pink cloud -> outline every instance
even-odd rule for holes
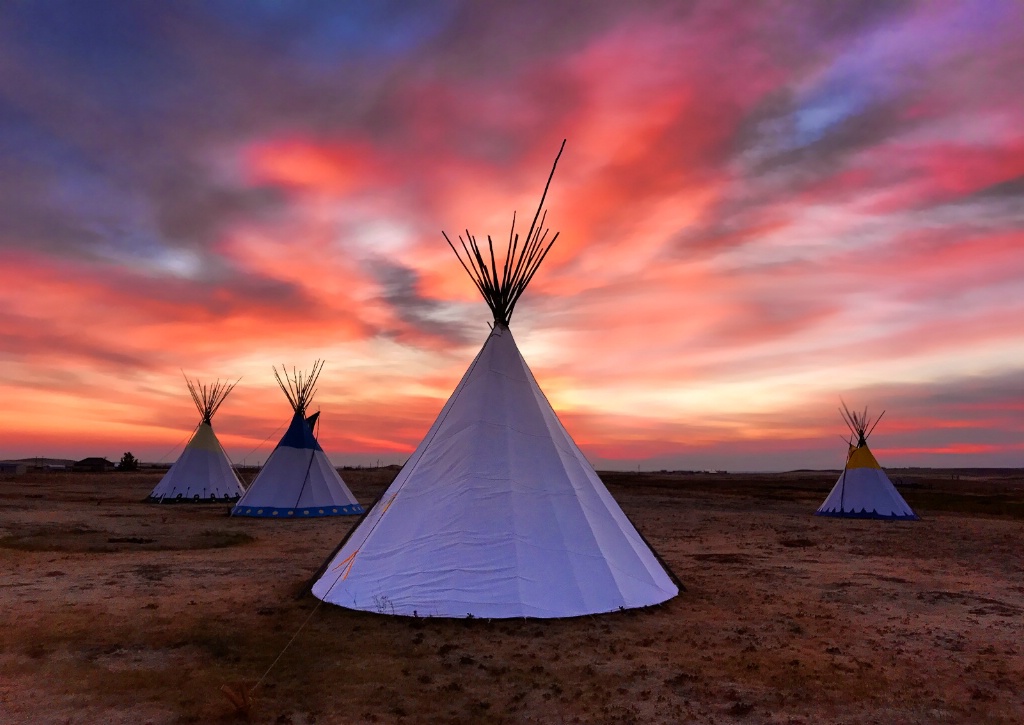
[[[516,336],[550,395],[569,401],[562,415],[585,451],[604,460],[690,462],[692,467],[840,464],[841,446],[832,395],[871,392],[894,402],[879,449],[897,460],[1006,460],[1016,455],[1020,398],[971,388],[974,378],[1002,381],[1017,369],[1007,353],[1020,339],[1021,234],[1014,204],[1024,170],[1020,109],[1013,82],[1022,52],[1013,5],[858,6],[841,12],[798,3],[778,6],[700,4],[687,8],[599,4],[567,26],[555,8],[465,8],[427,40],[384,55],[321,59],[299,34],[261,48],[233,27],[159,14],[161,55],[131,68],[172,67],[165,77],[187,80],[128,88],[132,104],[52,46],[36,65],[10,35],[1,60],[17,74],[4,87],[15,113],[0,120],[28,150],[16,168],[6,166],[0,250],[8,279],[33,281],[0,290],[0,343],[17,376],[0,390],[19,428],[6,437],[14,447],[142,447],[158,456],[189,432],[195,415],[177,379],[179,367],[229,372],[235,365],[263,371],[237,390],[218,422],[222,437],[239,456],[258,448],[290,415],[261,360],[288,351],[298,364],[326,347],[346,365],[323,383],[323,445],[340,456],[371,454],[400,459],[414,447],[483,339],[487,311],[439,234],[469,231],[504,245],[513,209],[525,229],[560,139],[570,139],[548,200],[550,227],[562,235],[515,315]],[[25,83],[37,66],[47,69],[38,84]],[[115,382],[131,390],[111,401]],[[656,413],[633,401],[658,400]],[[963,394],[954,406],[938,393]]]
[[[291,137],[259,142],[243,150],[244,166],[250,184],[269,184],[308,193],[313,192],[323,195],[343,196],[364,190],[368,187],[387,179],[389,166],[381,162],[378,150],[366,143],[357,143],[347,139],[324,143],[316,143],[307,138]]]

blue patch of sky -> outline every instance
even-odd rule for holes
[[[0,169],[7,168],[10,163],[40,165],[58,165],[68,163],[82,163],[84,160],[75,147],[53,134],[8,100],[4,95],[0,94],[0,164]]]
[[[755,167],[778,157],[813,146],[853,117],[862,112],[868,104],[866,93],[857,88],[838,85],[820,87],[796,96],[786,107],[758,122],[756,139],[742,154],[743,161]]]
[[[40,194],[39,200],[52,216],[63,218],[71,228],[78,228],[82,234],[63,241],[86,254],[91,254],[110,261],[138,265],[179,276],[193,276],[198,264],[189,254],[164,244],[157,234],[151,202],[143,195],[111,179],[103,168],[74,145],[51,133],[0,96],[0,172],[11,178],[25,178],[30,175]],[[18,214],[20,210],[12,209],[6,213]]]
[[[4,52],[14,54],[46,74],[58,73],[67,76],[66,80],[104,103],[116,104],[119,112],[148,111],[164,97],[167,90],[181,86],[187,79],[187,67],[166,43],[161,42],[161,6],[132,2],[85,2],[66,0],[62,2],[30,2],[10,4],[0,15],[0,27],[6,26],[6,32],[0,29],[0,40],[6,47]]]
[[[113,241],[96,247],[97,256],[125,268],[157,277],[169,277],[191,279],[199,279],[212,273],[210,262],[198,251],[186,248],[167,247],[154,237],[147,234],[145,230],[130,230]]]
[[[772,139],[770,153],[785,153],[810,147],[842,128],[853,118],[863,113],[874,102],[872,89],[851,75],[833,73],[810,87],[796,93],[792,104],[783,115],[767,121],[763,126],[767,138]]]
[[[12,107],[4,98],[0,98],[0,173],[9,178],[26,178],[32,180],[33,188],[46,190],[39,194],[53,210],[53,215],[82,219],[117,207],[113,200],[124,196],[112,188],[99,167],[75,145],[50,132],[45,125],[35,123],[32,118]]]
[[[67,184],[77,184],[86,181],[85,186],[95,188],[104,175],[103,169],[90,156],[74,144],[51,132],[46,125],[35,122],[31,116],[22,112],[0,95],[0,149],[4,150],[0,158],[0,169],[14,173],[11,164],[22,173],[32,172],[38,177],[49,178],[51,187],[57,195],[64,195],[69,188]],[[98,197],[90,195],[92,202],[100,201]]]
[[[457,6],[455,2],[425,2],[403,1],[368,2],[364,0],[333,2],[312,0],[224,0],[203,5],[203,9],[228,32],[273,51],[282,52],[294,60],[316,66],[328,66],[337,62],[364,60],[382,62],[400,59],[419,49],[442,33],[450,21]]]
[[[797,147],[807,146],[823,138],[829,131],[861,111],[866,104],[865,94],[858,88],[846,86],[839,86],[821,90],[800,102],[793,113],[794,127],[793,145]]]
[[[118,187],[105,177],[85,171],[65,169],[61,176],[54,179],[50,187],[51,201],[58,213],[66,217],[72,225],[82,230],[82,234],[76,243],[84,253],[97,255],[103,258],[127,261],[133,258],[148,258],[156,255],[163,246],[150,230],[154,229],[153,214],[147,199],[124,188]]]
[[[104,178],[79,176],[62,178],[55,189],[55,197],[68,214],[73,215],[84,232],[82,240],[88,239],[89,243],[83,251],[99,259],[130,269],[156,275],[193,278],[200,276],[204,269],[204,259],[198,250],[168,244],[160,234],[154,220],[155,214],[149,198],[112,187]]]
[[[949,27],[960,33],[975,35],[988,40],[992,34],[1007,30],[1014,34],[1019,33],[1021,12],[1020,0],[965,0],[953,6],[947,22]]]

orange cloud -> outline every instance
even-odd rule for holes
[[[387,166],[379,163],[379,155],[377,151],[363,144],[341,141],[335,141],[328,144],[314,142],[305,138],[291,137],[257,143],[245,149],[243,156],[244,167],[250,184],[258,185],[269,184],[299,191],[338,195],[365,190],[373,182],[379,181],[386,173]]]

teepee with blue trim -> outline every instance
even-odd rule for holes
[[[678,582],[625,515],[556,415],[518,349],[508,324],[515,305],[557,237],[546,241],[542,201],[522,246],[513,226],[504,263],[497,260],[489,237],[490,259],[485,259],[471,234],[462,245],[465,258],[453,249],[490,308],[495,322],[480,351],[426,435],[389,488],[328,560],[311,589],[323,601],[353,609],[396,615],[425,617],[538,618],[570,617],[655,605],[678,595]]]
[[[884,413],[871,422],[866,409],[861,413],[849,411],[844,402],[840,412],[851,431],[846,464],[837,482],[824,502],[816,511],[816,515],[836,517],[915,520],[919,518],[899,493],[873,455],[867,444],[867,440]]]
[[[217,380],[212,386],[204,386],[197,379],[194,383],[186,377],[186,383],[192,398],[202,417],[189,442],[182,453],[147,498],[148,503],[220,503],[237,501],[244,491],[227,455],[212,428],[212,418],[235,385]]]
[[[328,458],[315,437],[313,428],[320,413],[315,413],[307,418],[306,412],[315,392],[315,385],[324,363],[317,360],[310,376],[294,370],[291,376],[283,368],[283,378],[274,367],[275,378],[292,406],[293,416],[288,429],[256,478],[232,510],[234,516],[287,519],[362,514],[363,510]]]

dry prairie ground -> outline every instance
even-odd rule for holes
[[[0,717],[3,723],[244,723],[219,687],[251,688],[298,630],[299,634],[257,690],[249,720],[259,723],[437,722],[540,723],[606,722],[903,723],[1021,723],[1024,713],[1024,471],[889,471],[924,521],[890,522],[812,518],[837,475],[818,472],[753,475],[606,474],[611,492],[688,588],[662,607],[568,620],[498,621],[412,620],[349,611],[295,595],[354,523],[351,518],[280,521],[227,518],[225,506],[153,506],[141,502],[160,474],[33,474],[0,480]],[[358,499],[370,503],[395,473],[387,470],[343,472]]]

